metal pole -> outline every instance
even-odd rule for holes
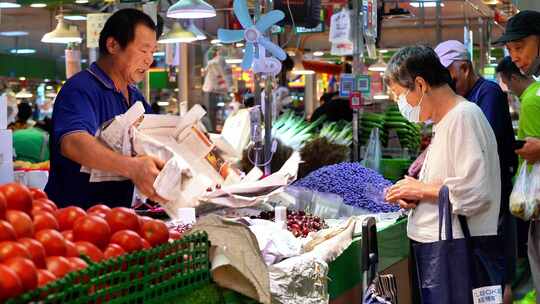
[[[353,59],[352,72],[355,76],[361,72],[360,68],[362,64],[363,54],[363,39],[362,35],[363,31],[363,14],[360,10],[360,0],[352,0],[353,4],[352,20],[353,28]],[[359,136],[360,136],[359,125],[358,121],[361,114],[358,109],[353,109],[353,118],[352,122],[353,130],[353,138],[352,161],[359,161],[360,157]]]
[[[441,6],[441,2],[437,0],[436,5],[436,19],[437,17],[436,26],[436,36],[437,44],[441,43],[442,41],[442,22],[441,18],[442,18]]]
[[[264,124],[265,128],[264,143],[264,150],[265,160],[266,164],[264,170],[265,175],[271,175],[271,162],[270,162],[272,155],[272,122],[273,102],[276,102],[272,98],[272,87],[273,83],[272,78],[274,77],[267,74],[265,84],[265,101],[264,108],[265,106]],[[269,12],[273,7],[273,0],[265,0],[265,12]],[[271,36],[270,30],[267,30],[265,34],[272,39]]]

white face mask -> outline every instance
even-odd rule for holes
[[[400,95],[398,99],[398,105],[400,112],[407,120],[411,122],[416,123],[420,122],[420,118],[421,104],[423,100],[424,96],[424,93],[423,93],[418,105],[414,106],[415,107],[412,106],[408,103],[406,98],[410,92],[410,90],[407,90],[407,93]]]

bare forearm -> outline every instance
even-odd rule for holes
[[[86,167],[99,170],[115,173],[129,178],[130,174],[129,170],[132,159],[131,157],[124,156],[110,149],[100,142],[94,137],[87,133],[83,132],[79,132],[75,133],[69,134],[62,139],[61,146],[61,152],[63,156]]]
[[[433,202],[437,202],[438,200],[439,193],[440,189],[442,186],[442,184],[424,184],[425,186],[422,190],[423,199],[427,201]]]

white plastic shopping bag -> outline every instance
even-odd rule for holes
[[[382,154],[382,150],[380,141],[379,128],[373,128],[370,133],[370,137],[363,159],[361,163],[364,167],[372,169],[376,171],[379,171]]]
[[[538,203],[540,196],[540,164],[534,164],[529,172],[529,165],[524,161],[520,169],[513,188],[510,198],[510,210],[513,215],[527,221],[532,217],[538,215]]]

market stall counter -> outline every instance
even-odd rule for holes
[[[380,225],[377,232],[379,255],[379,263],[378,268],[381,273],[390,273],[395,276],[398,284],[398,297],[401,303],[411,303],[409,272],[409,242],[406,235],[406,231],[407,219],[400,219],[394,223]],[[334,261],[329,265],[328,282],[328,291],[330,295],[330,303],[334,304],[349,303],[361,303],[362,289],[362,241],[359,233],[348,248]],[[221,288],[212,283],[211,285],[204,287],[209,290],[211,295],[206,303],[240,304],[249,303],[257,303],[256,301],[231,290]]]

